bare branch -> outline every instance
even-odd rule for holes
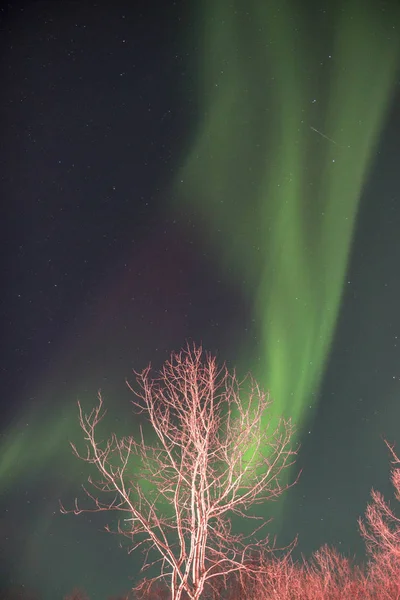
[[[383,582],[394,581],[399,581],[398,576],[400,572],[400,520],[394,513],[380,492],[373,490],[371,492],[372,501],[367,507],[364,520],[360,518],[358,522],[361,534],[365,541],[367,549],[371,557],[370,571],[374,580]],[[391,472],[391,480],[395,490],[395,496],[400,502],[400,460],[391,445],[385,440],[387,446],[393,459],[391,464],[395,465]],[[400,585],[396,591],[400,594]]]

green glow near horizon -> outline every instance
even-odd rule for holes
[[[248,0],[243,11],[224,0],[201,4],[207,8],[199,21],[203,24],[199,90],[202,121],[193,140],[176,184],[176,194],[182,211],[186,204],[195,206],[204,239],[212,246],[224,273],[238,283],[253,305],[261,360],[256,368],[247,360],[246,365],[272,394],[277,415],[291,416],[300,429],[313,412],[308,409],[314,401],[328,355],[340,304],[359,201],[392,92],[399,58],[399,36],[393,28],[394,15],[374,9],[373,3],[354,0],[338,3],[334,14],[325,23],[322,11],[312,19],[302,22],[295,3]]]

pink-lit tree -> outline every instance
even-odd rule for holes
[[[372,501],[367,507],[365,514],[365,521],[359,518],[359,525],[361,533],[366,543],[367,550],[371,559],[369,566],[369,576],[377,587],[380,600],[400,598],[400,519],[394,513],[380,492],[373,489],[371,493]],[[400,502],[400,460],[391,445],[385,440],[387,446],[391,454],[393,467],[391,471],[391,480],[395,490],[395,498]]]
[[[97,440],[97,428],[105,413],[100,392],[97,405],[90,414],[84,414],[79,403],[79,417],[87,447],[84,456],[71,444],[76,455],[97,468],[101,478],[95,481],[89,478],[91,490],[84,489],[93,504],[88,508],[81,508],[75,500],[75,510],[62,512],[117,511],[122,514],[116,532],[130,539],[130,551],[142,546],[146,549],[143,569],[160,561],[160,575],[141,583],[137,589],[148,589],[155,580],[164,580],[170,589],[172,600],[198,600],[203,592],[236,573],[248,577],[259,573],[265,553],[275,548],[266,536],[260,542],[259,531],[266,521],[247,512],[253,505],[275,500],[292,485],[282,481],[283,472],[294,463],[296,451],[291,445],[294,430],[290,420],[273,421],[269,395],[263,392],[250,375],[242,382],[224,366],[219,368],[214,357],[203,352],[201,347],[189,346],[184,350],[173,354],[155,378],[151,377],[150,366],[136,376],[139,386],[135,393],[134,405],[138,413],[145,413],[155,434],[156,442],[148,443],[141,427],[138,441],[132,437],[119,438],[114,434],[105,442]],[[249,519],[261,519],[248,535],[233,532],[231,520],[233,515]],[[149,550],[158,552],[158,560],[149,559]],[[107,500],[110,492],[115,497]]]

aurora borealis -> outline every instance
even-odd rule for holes
[[[369,173],[371,157],[391,100],[398,70],[400,38],[390,34],[391,15],[382,13],[373,2],[339,2],[328,20],[316,20],[314,27],[323,27],[319,35],[312,38],[302,11],[292,3],[263,2],[255,0],[234,11],[230,2],[206,2],[201,5],[204,11],[203,42],[199,64],[203,119],[177,183],[188,203],[192,202],[204,217],[207,233],[224,268],[229,271],[253,302],[256,325],[260,332],[261,377],[274,396],[278,413],[291,415],[300,426],[312,393],[317,391],[332,337],[339,308],[360,195]]]
[[[338,2],[328,22],[316,21],[325,35],[310,39],[305,16],[293,3],[282,3],[277,11],[277,3],[256,0],[234,10],[229,2],[204,2],[203,56],[199,61],[204,120],[176,184],[185,200],[193,203],[204,217],[207,234],[217,254],[222,257],[222,268],[229,271],[253,304],[256,327],[259,331],[260,359],[257,375],[275,399],[277,415],[291,416],[300,429],[309,421],[329,350],[339,309],[360,195],[369,173],[370,159],[390,102],[398,69],[400,37],[388,35],[390,21],[373,2]]]
[[[384,433],[395,442],[399,422],[399,315],[400,285],[398,278],[400,207],[396,151],[399,134],[400,14],[395,2],[296,2],[204,0],[198,3],[164,3],[155,9],[145,2],[102,8],[91,2],[71,10],[50,2],[10,3],[3,42],[5,92],[1,95],[6,133],[2,193],[8,205],[3,234],[8,262],[4,297],[7,349],[4,362],[3,399],[4,426],[0,442],[1,576],[6,584],[24,583],[50,600],[79,585],[99,600],[129,588],[129,576],[136,577],[141,558],[127,557],[114,538],[98,532],[105,521],[97,515],[77,519],[58,514],[58,500],[73,501],[88,473],[70,452],[68,440],[80,441],[75,399],[92,406],[101,386],[110,417],[107,427],[126,434],[130,397],[123,380],[152,360],[156,366],[188,339],[194,339],[243,372],[249,369],[273,396],[276,415],[291,416],[298,427],[304,476],[282,509],[278,526],[290,540],[298,531],[300,551],[339,540],[343,551],[358,552],[356,517],[364,511],[371,485],[388,490],[386,454],[380,436]]]

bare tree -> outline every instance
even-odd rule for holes
[[[75,500],[75,510],[67,511],[61,506],[62,512],[117,511],[122,514],[115,532],[130,539],[130,551],[142,546],[146,549],[143,570],[159,561],[149,559],[149,550],[157,551],[160,564],[160,575],[142,582],[137,589],[142,591],[158,579],[168,582],[172,600],[196,600],[220,578],[224,579],[235,573],[255,574],[260,570],[264,554],[277,548],[265,537],[259,541],[259,531],[266,522],[264,518],[249,515],[248,510],[253,505],[275,500],[294,483],[281,483],[283,471],[293,465],[297,451],[290,446],[294,430],[290,420],[273,420],[271,413],[271,401],[249,374],[242,382],[224,366],[219,368],[214,357],[203,352],[202,348],[188,345],[185,350],[171,355],[155,378],[151,377],[150,366],[140,373],[135,373],[139,387],[136,391],[127,383],[137,398],[132,402],[138,413],[145,413],[156,435],[156,442],[149,445],[140,426],[139,440],[129,437],[118,438],[114,433],[106,442],[97,440],[97,427],[105,414],[100,391],[97,405],[90,414],[85,414],[78,402],[80,425],[85,435],[86,453],[82,456],[71,443],[75,454],[86,462],[94,464],[100,474],[100,480],[89,479],[92,491],[83,488],[93,503],[90,508],[81,508]],[[261,520],[261,525],[252,526],[250,536],[234,532],[231,520],[232,515]],[[285,549],[290,552],[294,543]],[[113,499],[106,499],[111,492]]]
[[[400,519],[394,513],[380,492],[373,489],[371,493],[372,501],[367,507],[365,514],[365,521],[359,518],[359,525],[361,533],[366,543],[367,550],[371,558],[369,566],[369,573],[371,578],[379,587],[380,593],[379,598],[400,598]],[[392,462],[394,466],[391,471],[391,480],[395,490],[395,498],[400,502],[400,460],[393,447],[385,440],[387,446],[393,458]]]

